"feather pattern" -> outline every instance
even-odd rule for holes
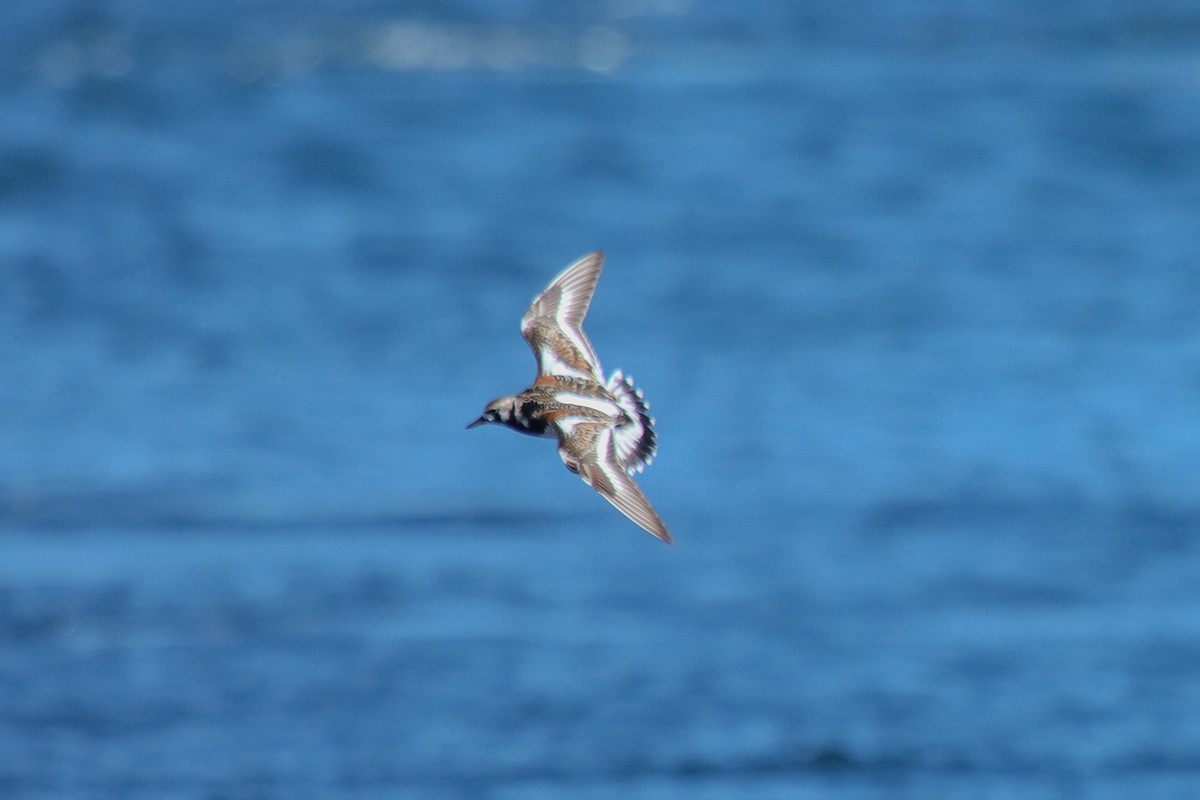
[[[621,463],[615,449],[612,426],[601,423],[584,423],[576,426],[571,436],[560,437],[559,453],[568,469],[579,474],[582,479],[610,503],[645,530],[668,544],[673,541],[670,533],[645,496]]]
[[[649,414],[649,403],[645,401],[642,391],[634,386],[632,377],[625,376],[617,369],[610,378],[606,388],[626,413],[629,419],[616,426],[613,433],[613,440],[617,459],[628,474],[639,472],[651,464],[657,452],[657,437],[653,427],[655,420]]]
[[[487,423],[501,424],[524,434],[556,438],[563,463],[628,518],[664,542],[671,543],[673,537],[631,476],[649,466],[657,452],[657,438],[644,394],[618,369],[605,381],[597,354],[582,328],[603,266],[603,253],[596,251],[568,266],[534,300],[522,318],[521,331],[537,358],[538,374],[532,386],[517,395],[495,399],[469,427]]]
[[[597,251],[576,261],[559,274],[542,293],[536,297],[522,318],[521,331],[537,358],[539,376],[552,375],[589,378],[597,382],[603,382],[601,365],[592,345],[582,329],[582,324],[588,310],[603,267],[604,258],[602,252]]]

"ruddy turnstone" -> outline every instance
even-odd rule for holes
[[[598,250],[571,264],[536,297],[522,319],[521,331],[536,356],[539,372],[532,386],[518,394],[494,399],[467,429],[490,423],[504,425],[521,433],[557,439],[559,453],[568,470],[577,474],[627,517],[664,542],[671,543],[671,535],[631,476],[650,464],[657,450],[656,437],[643,393],[618,369],[606,381],[597,356],[581,327],[603,267],[604,255]]]

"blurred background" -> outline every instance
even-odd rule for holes
[[[1200,790],[1200,267],[1200,7],[1189,0],[1074,3],[625,0],[412,3],[369,0],[173,3],[6,0],[0,24],[0,796],[18,798],[731,798],[1195,798]],[[661,456],[640,481],[678,540],[667,548],[627,521],[563,468],[552,444],[497,429],[463,431],[490,398],[526,387],[535,367],[517,326],[528,301],[567,263],[597,247],[609,256],[587,327],[606,367],[635,374],[660,422]]]

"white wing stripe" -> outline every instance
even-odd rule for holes
[[[554,397],[556,401],[563,404],[580,406],[593,409],[616,419],[621,410],[615,403],[604,399],[566,392],[561,392]]]
[[[667,542],[671,541],[670,533],[654,511],[648,500],[634,481],[616,464],[611,428],[606,428],[598,438],[597,445],[598,451],[602,456],[596,464],[596,468],[601,472],[611,488],[611,493],[600,488],[592,481],[583,478],[615,507],[649,533]]]

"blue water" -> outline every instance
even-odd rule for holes
[[[0,24],[0,796],[16,798],[1085,798],[1197,798],[1200,790],[1200,15],[1193,2],[766,2],[741,6],[684,0],[553,3],[169,3],[9,0]],[[524,388],[534,368],[517,326],[527,302],[566,263],[599,246],[610,258],[587,327],[606,367],[635,374],[659,420],[661,455],[640,481],[679,542],[667,548],[627,521],[563,468],[550,442],[464,427],[490,398]]]

